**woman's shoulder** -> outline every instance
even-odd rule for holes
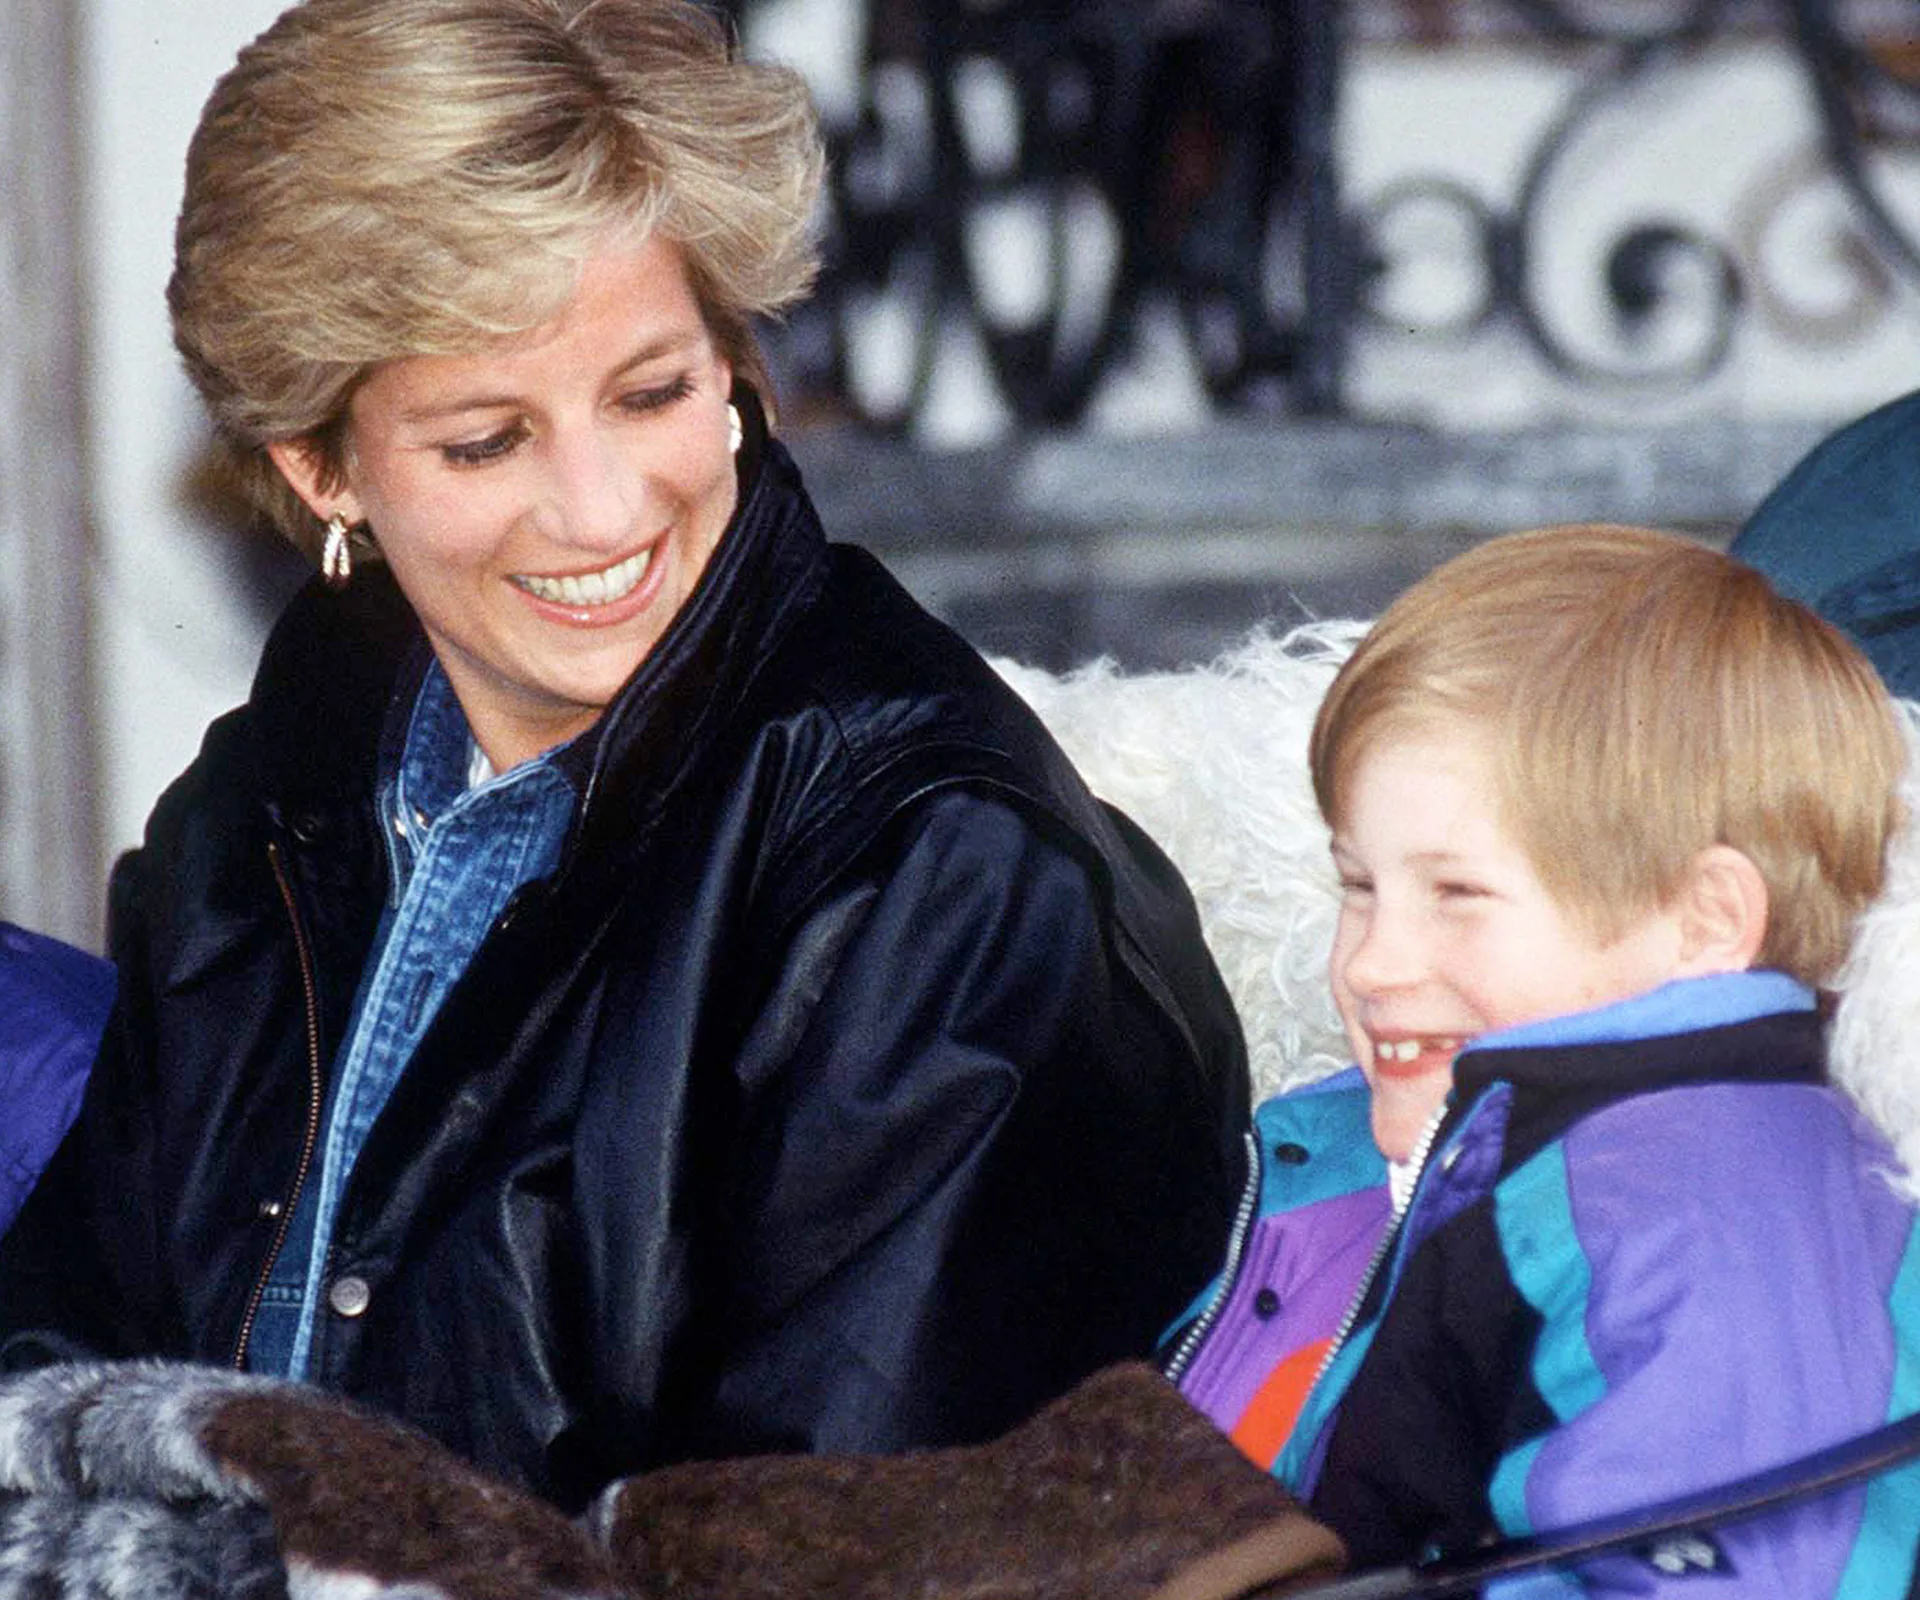
[[[759,792],[778,796],[784,816],[778,829],[803,880],[825,879],[858,858],[872,863],[883,840],[905,844],[931,826],[963,834],[975,826],[1022,839],[1021,849],[996,855],[1010,863],[1031,850],[1052,852],[1075,862],[1101,902],[1156,950],[1176,938],[1198,940],[1189,893],[1159,847],[1095,796],[1036,712],[972,646],[915,602],[873,557],[851,546],[832,546],[827,581],[805,620],[771,649],[745,720]]]
[[[858,546],[829,545],[827,579],[807,621],[783,642],[778,665],[783,679],[847,725],[854,741],[888,746],[936,732],[945,741],[967,738],[1002,749],[1019,746],[1039,732],[1039,722],[971,644],[924,608],[877,559]]]
[[[786,633],[762,664],[749,718],[754,729],[792,748],[816,753],[839,806],[852,794],[887,811],[953,789],[973,789],[1019,809],[1045,811],[1074,834],[1104,831],[1094,800],[1037,715],[969,643],[917,603],[874,558],[854,546],[829,546],[828,578],[803,622]]]

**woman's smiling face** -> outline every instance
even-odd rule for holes
[[[594,256],[583,267],[575,294],[556,319],[522,338],[474,355],[406,357],[378,367],[355,393],[348,412],[346,484],[334,494],[320,491],[309,459],[295,443],[271,446],[275,460],[319,516],[366,522],[425,630],[490,763],[503,771],[589,728],[658,641],[695,588],[733,515],[736,483],[727,410],[732,370],[715,349],[676,247],[655,237],[641,247]]]

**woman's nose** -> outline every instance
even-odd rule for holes
[[[634,540],[645,495],[645,478],[607,436],[587,427],[574,434],[556,438],[551,453],[562,538],[566,542],[597,551],[617,552]]]

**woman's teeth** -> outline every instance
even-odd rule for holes
[[[1428,1050],[1451,1057],[1459,1052],[1460,1040],[1456,1038],[1435,1038],[1426,1040],[1406,1039],[1395,1041],[1384,1040],[1376,1042],[1376,1057],[1379,1061],[1410,1063]]]
[[[637,585],[646,572],[652,552],[649,548],[598,572],[556,578],[530,575],[515,575],[513,581],[533,596],[547,602],[577,607],[603,605],[621,599]]]

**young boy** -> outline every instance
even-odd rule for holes
[[[1366,1087],[1339,1081],[1262,1106],[1260,1216],[1172,1364],[1185,1392],[1303,1497],[1364,1566],[1566,1525],[1754,1473],[1920,1408],[1920,1244],[1889,1145],[1826,1079],[1817,989],[1835,976],[1855,917],[1879,890],[1905,748],[1884,689],[1850,643],[1744,566],[1689,540],[1594,526],[1499,538],[1438,569],[1389,608],[1339,673],[1317,718],[1309,761],[1343,889],[1331,981]],[[1920,1539],[1920,1485],[1912,1472],[1728,1528],[1673,1575],[1671,1551],[1589,1565],[1585,1592],[1755,1597],[1908,1596]],[[1355,1153],[1363,1113],[1377,1153]]]

